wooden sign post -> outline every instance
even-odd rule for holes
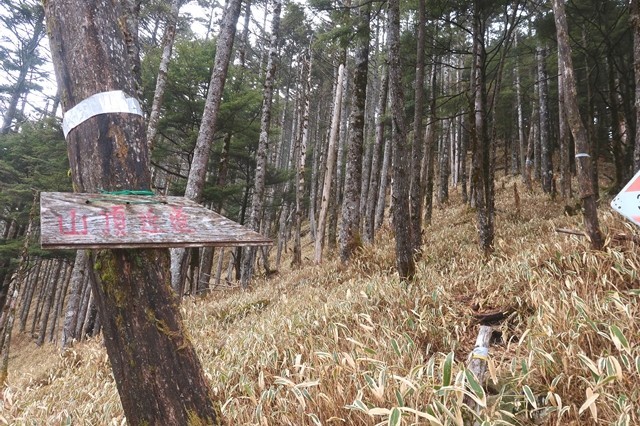
[[[126,248],[163,247],[242,246],[272,245],[271,240],[219,214],[183,197],[46,192],[41,194],[41,247],[47,249]]]

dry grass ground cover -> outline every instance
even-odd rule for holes
[[[455,193],[450,204],[434,212],[433,225],[426,229],[424,252],[414,284],[402,285],[394,273],[393,236],[388,228],[381,231],[374,246],[367,247],[346,267],[333,260],[314,267],[309,242],[303,268],[285,268],[273,279],[255,282],[251,291],[227,290],[183,302],[183,314],[225,418],[229,425],[454,425],[469,424],[475,416],[478,424],[621,425],[640,424],[640,318],[639,247],[618,235],[635,236],[639,231],[611,212],[604,201],[599,212],[608,243],[604,252],[591,252],[584,237],[555,232],[557,228],[581,230],[581,215],[566,216],[563,203],[536,192],[530,194],[520,189],[520,205],[517,211],[513,196],[514,179],[498,182],[495,255],[484,260],[477,249],[474,211],[460,202]],[[26,338],[18,336],[10,366],[10,386],[4,390],[0,421],[9,424],[120,424],[124,421],[106,355],[98,339],[61,354],[53,347],[36,348]],[[465,368],[478,331],[478,317],[486,314],[505,314],[493,324],[496,331],[490,355],[488,381],[483,391]],[[478,410],[467,408],[471,400]]]

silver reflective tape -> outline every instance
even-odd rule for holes
[[[113,113],[129,113],[143,116],[143,111],[137,99],[129,96],[120,90],[114,91],[104,92],[93,95],[79,103],[69,110],[64,114],[62,127],[65,139],[69,132],[83,122],[92,117],[100,114]]]
[[[489,355],[489,348],[485,347],[475,347],[472,352],[474,354],[479,356],[483,356],[485,357]]]
[[[589,158],[590,156],[589,154],[585,153],[579,153],[575,155],[575,158]]]

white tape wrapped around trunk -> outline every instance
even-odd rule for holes
[[[116,91],[103,92],[93,95],[79,103],[65,113],[63,119],[63,132],[66,139],[69,132],[83,122],[92,117],[100,114],[113,113],[129,113],[143,116],[143,112],[138,100],[124,93],[123,91],[118,90]]]

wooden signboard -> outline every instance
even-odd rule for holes
[[[47,249],[124,248],[228,246],[248,246],[271,245],[271,240],[184,197],[98,194],[49,192],[41,194],[41,247]]]

